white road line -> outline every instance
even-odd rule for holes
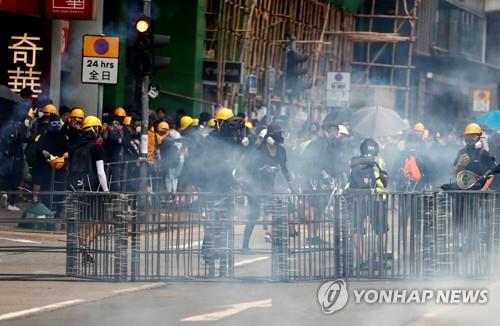
[[[35,241],[24,239],[16,239],[10,238],[0,237],[0,240],[13,241],[11,242],[27,243],[38,244],[42,244],[41,242]]]
[[[202,241],[196,241],[189,244],[179,244],[179,246],[173,245],[175,246],[169,246],[169,249],[181,249],[192,248],[199,247],[202,243]]]
[[[132,292],[148,289],[160,287],[165,285],[166,284],[162,282],[160,283],[148,284],[138,287],[129,288],[118,290],[117,290],[111,291],[116,294]]]
[[[181,322],[192,321],[215,321],[234,315],[252,308],[272,308],[272,299],[264,299],[266,300],[253,301],[230,305],[229,307],[223,310],[211,313],[193,316],[182,319],[181,318]]]
[[[61,308],[81,303],[86,300],[80,299],[76,299],[74,300],[70,300],[44,306],[13,312],[0,315],[0,321],[3,321],[26,316],[37,313],[50,311]]]
[[[257,257],[252,259],[244,260],[237,262],[233,265],[236,267],[239,267],[251,264],[257,262],[266,260],[271,258],[268,256],[263,256],[261,257]]]

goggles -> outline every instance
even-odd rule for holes
[[[61,127],[62,125],[61,121],[51,121],[50,124],[50,126],[55,127]]]

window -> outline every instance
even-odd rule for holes
[[[486,28],[485,18],[441,0],[437,14],[436,46],[447,51],[451,54],[457,55],[464,55],[473,59],[483,61],[483,47],[485,35],[485,26]]]

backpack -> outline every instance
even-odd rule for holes
[[[96,191],[99,184],[98,178],[94,171],[94,162],[92,162],[91,149],[95,144],[91,142],[86,143],[81,145],[73,154],[70,161],[68,179],[69,190],[74,190],[78,191],[89,190]]]
[[[349,186],[350,189],[362,190],[365,189],[376,189],[375,168],[374,157],[366,158],[368,157],[359,157],[357,158],[353,158],[351,162],[351,170]]]
[[[403,167],[403,174],[406,180],[413,182],[419,182],[421,181],[423,176],[417,160],[415,156],[411,155],[405,159]]]

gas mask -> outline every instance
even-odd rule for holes
[[[476,135],[466,135],[464,138],[465,145],[468,147],[474,148],[476,149],[480,149],[484,146],[483,145],[481,141],[480,136]]]

